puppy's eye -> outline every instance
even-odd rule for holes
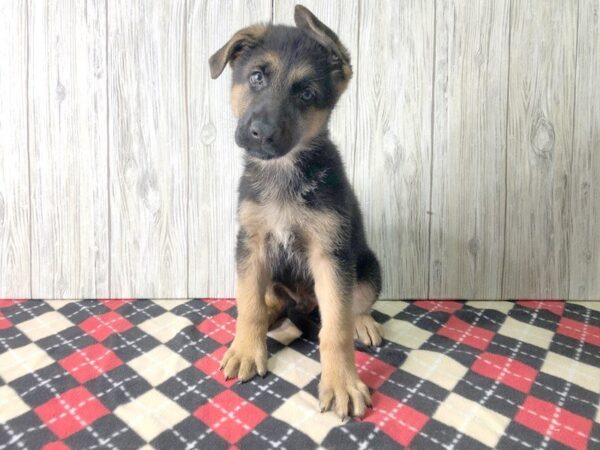
[[[259,71],[255,71],[250,75],[249,80],[250,85],[254,87],[261,87],[264,83],[264,77],[263,73]]]
[[[313,99],[315,95],[314,91],[312,89],[308,88],[306,89],[305,89],[301,92],[300,97],[303,101],[307,102]]]

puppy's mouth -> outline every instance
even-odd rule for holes
[[[270,146],[263,146],[258,148],[248,147],[243,147],[250,156],[263,160],[269,160],[274,159],[282,155],[278,153],[274,147]]]

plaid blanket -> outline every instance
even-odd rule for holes
[[[269,374],[243,384],[225,380],[218,368],[221,357],[234,335],[235,302],[227,299],[197,299],[193,300],[0,301],[0,449],[32,449],[235,448],[246,449],[369,448],[386,449],[410,446],[415,449],[544,448],[600,448],[600,303],[568,303],[556,301],[489,302],[379,301],[374,316],[383,324],[387,339],[381,348],[357,347],[356,357],[360,377],[372,390],[373,407],[362,420],[342,421],[332,413],[318,412],[319,349],[309,326],[304,334],[288,320],[268,334]]]

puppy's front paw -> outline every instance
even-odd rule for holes
[[[330,410],[334,410],[343,420],[350,415],[357,417],[363,416],[367,407],[371,405],[371,400],[368,387],[359,379],[357,373],[346,373],[330,376],[324,375],[319,386],[319,397],[321,412]]]
[[[261,342],[257,339],[248,339],[244,340],[235,338],[231,346],[226,352],[221,362],[221,367],[225,375],[226,379],[237,378],[242,382],[248,381],[257,374],[264,376],[267,371],[267,353],[266,342]]]

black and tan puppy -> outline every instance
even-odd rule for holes
[[[349,415],[361,416],[370,402],[369,389],[359,379],[355,366],[353,336],[369,346],[381,343],[381,329],[369,313],[382,288],[379,263],[366,243],[359,205],[346,176],[340,156],[328,133],[328,120],[333,109],[352,76],[349,54],[335,34],[303,6],[295,6],[295,22],[298,27],[257,25],[240,30],[210,58],[211,76],[217,78],[229,62],[233,70],[231,104],[238,123],[235,135],[236,143],[245,150],[245,168],[240,182],[238,211],[240,226],[236,252],[238,279],[237,294],[238,315],[235,339],[221,362],[226,376],[247,380],[257,374],[264,375],[267,369],[266,332],[291,299],[308,312],[318,303],[322,325],[319,335],[322,369],[319,397],[323,410],[333,409],[342,417]]]

